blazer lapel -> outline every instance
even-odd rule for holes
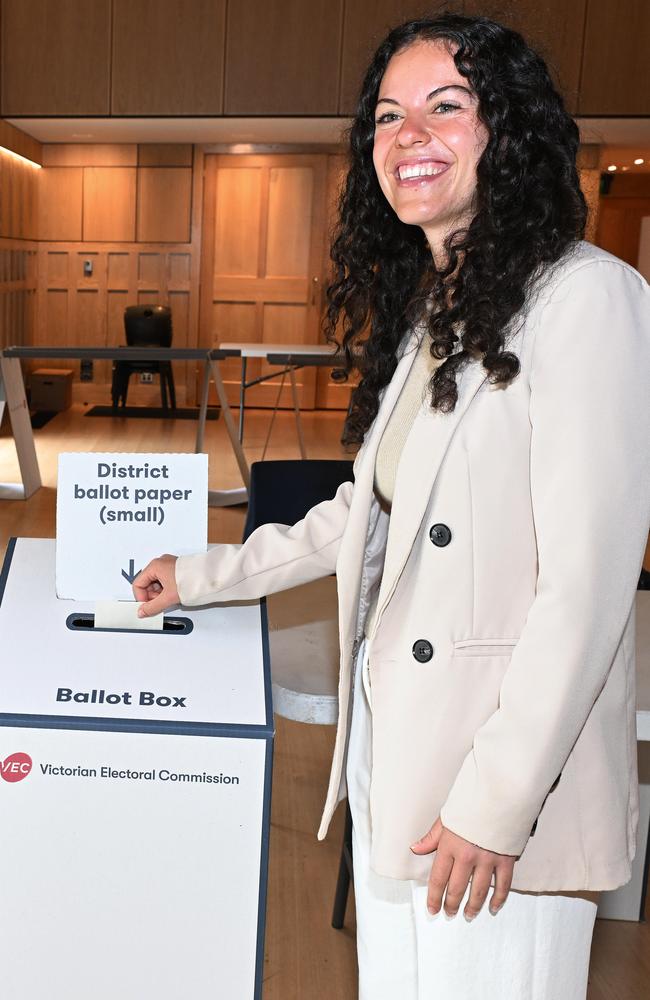
[[[428,406],[420,410],[408,436],[398,467],[383,573],[375,619],[375,630],[378,625],[384,608],[390,599],[405,565],[424,516],[439,469],[455,430],[478,390],[488,376],[480,361],[472,361],[458,377],[458,398],[453,412],[434,411]],[[378,439],[373,450],[373,471]]]

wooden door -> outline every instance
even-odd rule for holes
[[[201,344],[214,347],[223,342],[319,343],[323,248],[326,235],[325,223],[327,156],[318,154],[248,155],[213,155],[205,156],[200,303]],[[280,390],[280,376],[251,389],[245,398],[248,406],[274,406]],[[297,378],[302,408],[315,407],[315,369],[300,369]],[[223,364],[223,373],[230,401],[237,402],[240,382],[240,362],[233,360]],[[259,359],[248,361],[247,379],[275,370]],[[281,406],[292,406],[288,380],[280,394]]]
[[[596,239],[596,244],[635,267],[638,267],[639,257],[639,248],[642,219],[650,214],[650,197],[626,197],[606,196],[601,198]]]

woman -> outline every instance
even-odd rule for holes
[[[578,133],[540,60],[517,34],[485,18],[445,15],[402,25],[390,33],[368,68],[351,134],[352,157],[333,254],[337,272],[329,293],[328,330],[341,322],[350,369],[360,344],[362,379],[347,421],[344,440],[361,442],[354,478],[292,528],[265,524],[242,545],[220,545],[206,554],[154,560],[134,583],[143,615],[168,607],[262,596],[337,571],[341,650],[340,715],[330,783],[319,839],[347,789],[352,815],[361,999],[580,1000],[584,995],[598,892],[629,881],[638,821],[634,678],[634,596],[650,524],[649,287],[633,267],[582,241],[586,211],[575,166]]]

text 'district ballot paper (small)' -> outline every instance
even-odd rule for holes
[[[133,600],[132,580],[150,560],[165,553],[178,555],[205,552],[207,547],[208,465],[206,454],[63,453],[59,457],[57,499],[56,590],[58,598],[80,600]]]

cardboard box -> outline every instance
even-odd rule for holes
[[[61,369],[39,369],[30,376],[30,386],[31,390],[30,403],[31,410],[42,411],[54,411],[59,412],[69,408],[72,401],[72,391],[73,371]]]

